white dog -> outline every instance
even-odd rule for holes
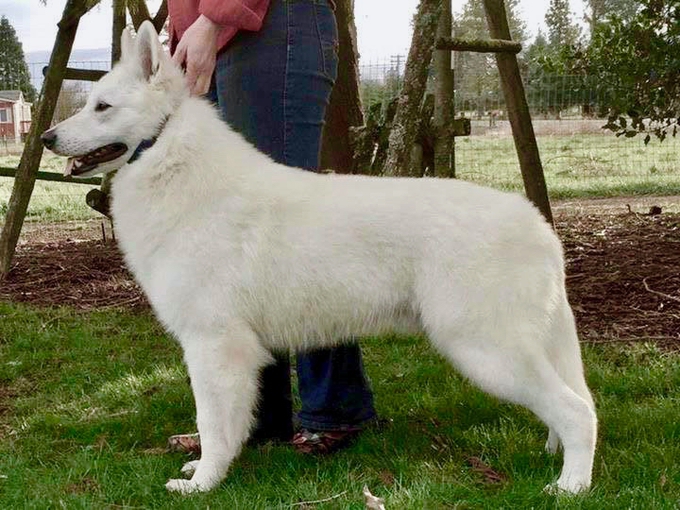
[[[163,324],[181,343],[191,380],[202,447],[202,459],[185,467],[194,477],[168,481],[167,489],[184,493],[210,490],[220,483],[248,436],[258,393],[258,371],[272,361],[271,350],[333,346],[343,339],[395,331],[422,331],[455,368],[486,392],[531,409],[549,428],[548,451],[564,448],[564,466],[555,488],[573,493],[589,488],[596,440],[596,418],[593,401],[585,381],[573,315],[566,297],[562,246],[549,225],[525,198],[455,180],[390,178],[317,174],[274,163],[225,125],[209,102],[190,97],[182,74],[161,47],[151,23],[145,23],[134,42],[126,31],[121,62],[95,85],[83,110],[42,135],[46,145],[58,154],[71,156],[69,171],[78,177],[118,169],[112,188],[112,209],[116,232],[128,264]]]

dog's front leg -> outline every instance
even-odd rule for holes
[[[218,485],[224,477],[232,461],[238,454],[247,438],[251,427],[258,389],[258,380],[260,369],[271,361],[271,354],[261,346],[255,334],[248,327],[240,326],[224,330],[224,335],[212,335],[200,334],[181,339],[196,404],[197,424],[201,440],[202,456],[191,479],[172,479],[166,485],[167,489],[185,494],[208,491]]]

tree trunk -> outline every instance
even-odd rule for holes
[[[90,8],[85,0],[67,0],[50,59],[49,68],[44,80],[38,104],[17,171],[11,196],[9,202],[4,227],[0,236],[0,279],[4,278],[10,270],[12,260],[34,186],[42,155],[43,148],[40,136],[50,126],[75,37],[80,17]]]
[[[451,66],[451,50],[437,49],[434,53],[435,91],[435,103],[433,123],[435,140],[434,141],[434,176],[439,177],[445,177],[450,178],[455,177],[455,160],[454,147],[455,139],[452,131],[454,112],[454,100],[453,96],[454,88],[453,72]],[[451,37],[452,29],[452,23],[451,0],[442,0],[441,12],[437,27],[437,38],[446,38]]]
[[[332,169],[339,173],[356,173],[353,148],[350,135],[350,127],[361,126],[363,122],[359,89],[359,75],[357,57],[356,30],[353,11],[354,5],[354,0],[336,0],[336,16],[338,28],[339,44],[339,52],[338,75],[331,96],[325,119],[326,123],[323,132],[321,159],[321,169]]]
[[[394,176],[418,175],[412,171],[409,160],[413,144],[417,135],[420,118],[419,112],[426,87],[429,68],[431,62],[437,24],[441,6],[441,0],[421,0],[415,19],[415,25],[401,92],[399,96],[397,110],[393,126],[389,138],[389,147],[383,175]]]
[[[113,0],[112,34],[111,64],[113,64],[119,60],[121,56],[121,36],[126,24],[126,0]]]

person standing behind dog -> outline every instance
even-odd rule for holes
[[[188,84],[193,95],[205,95],[217,105],[224,120],[260,150],[279,163],[312,171],[318,170],[324,116],[337,71],[337,31],[333,0],[168,0],[171,46],[174,62],[185,67]],[[325,453],[343,446],[375,416],[372,394],[364,374],[360,348],[354,343],[297,355],[297,370],[302,406],[298,416],[302,428],[293,438],[293,444],[300,451],[308,453]],[[277,363],[263,370],[258,421],[254,435],[258,439],[290,439],[293,432],[289,357],[287,353],[276,355]]]

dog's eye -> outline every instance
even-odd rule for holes
[[[111,105],[105,102],[101,101],[96,104],[95,109],[96,112],[101,112],[106,110],[110,108],[112,106]]]

